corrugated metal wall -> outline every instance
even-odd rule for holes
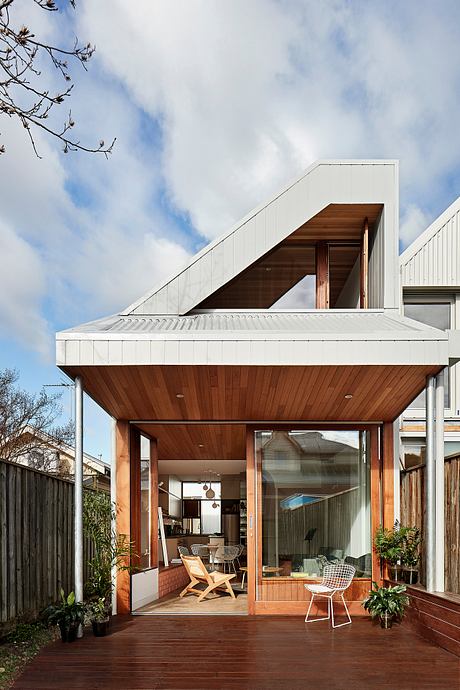
[[[402,286],[407,287],[416,286],[455,287],[460,286],[460,203],[457,202],[451,207],[452,211],[447,218],[443,215],[431,226],[434,233],[421,246],[415,245],[417,250],[411,257],[412,251],[406,261],[402,255]],[[436,231],[436,224],[440,225]]]

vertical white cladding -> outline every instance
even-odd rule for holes
[[[421,235],[404,251],[400,258],[401,266],[401,277],[403,287],[460,287],[460,198],[459,198]]]
[[[370,272],[375,274],[372,306],[396,309],[399,303],[398,276],[397,228],[398,206],[398,162],[384,161],[320,161],[311,166],[302,176],[266,203],[253,211],[223,236],[206,247],[191,260],[188,266],[158,289],[150,292],[125,310],[123,314],[184,314],[191,310],[330,204],[353,204],[378,203],[384,205],[384,223],[380,227]]]

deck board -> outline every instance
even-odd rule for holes
[[[91,689],[136,690],[172,689],[221,690],[235,689],[268,690],[275,688],[304,689],[309,687],[335,690],[354,689],[440,690],[459,687],[460,679],[459,659],[415,634],[409,626],[402,624],[387,632],[365,619],[355,619],[352,625],[333,631],[323,622],[306,625],[299,617],[209,617],[125,616],[114,619],[112,634],[105,638],[94,638],[90,632],[73,644],[54,643],[45,648],[14,685],[15,690]]]

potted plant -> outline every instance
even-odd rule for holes
[[[60,629],[62,642],[73,642],[76,638],[79,625],[83,624],[85,607],[84,604],[75,600],[75,595],[73,591],[66,597],[62,587],[60,591],[61,600],[59,604],[49,606],[45,611],[45,616],[49,625],[58,625]]]
[[[393,587],[381,587],[375,582],[373,582],[373,587],[363,605],[364,609],[368,611],[372,618],[379,616],[381,627],[386,629],[391,628],[395,618],[402,619],[405,609],[410,601],[405,593],[406,589],[405,585],[397,585]]]
[[[283,576],[290,576],[292,569],[292,555],[288,554],[284,555],[279,555],[279,567],[282,568],[280,575]]]
[[[104,597],[100,597],[90,602],[87,606],[87,611],[92,625],[94,636],[103,636],[107,635],[110,621],[108,608]]]
[[[136,568],[131,564],[135,557],[132,544],[124,534],[118,534],[113,526],[115,521],[115,510],[110,498],[105,492],[93,491],[85,491],[83,502],[83,527],[85,535],[91,541],[94,554],[88,563],[89,571],[89,577],[85,585],[85,597],[92,603],[104,600],[105,609],[110,619],[111,609],[110,605],[113,585],[112,576],[113,570],[133,572]]]
[[[421,536],[420,529],[415,526],[410,527],[405,527],[404,531],[401,560],[403,567],[403,577],[406,584],[413,585],[417,583],[418,579],[418,565],[420,556],[419,551],[421,540]]]
[[[387,563],[388,571],[388,575],[391,580],[398,581],[402,580],[402,566],[400,565],[403,549],[404,530],[400,526],[398,522],[395,522],[394,527],[390,529],[380,526],[376,532],[374,539],[374,547],[381,559]]]

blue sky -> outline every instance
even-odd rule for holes
[[[8,150],[0,159],[0,365],[18,367],[22,385],[32,391],[63,378],[54,365],[54,332],[122,309],[182,265],[188,257],[318,158],[398,158],[401,163],[401,248],[407,245],[460,194],[460,49],[457,36],[460,23],[460,3],[453,1],[357,2],[293,0],[139,0],[134,4],[118,0],[78,0],[76,12],[61,1],[64,12],[47,14],[26,0],[13,8],[13,18],[54,42],[72,41],[74,35],[97,46],[87,74],[77,65],[71,70],[76,81],[71,106],[78,136],[87,143],[118,137],[111,159],[80,154],[63,155],[57,143],[38,134],[37,143],[43,159],[36,160],[21,129],[8,120],[1,123],[0,138]],[[110,431],[106,415],[87,402],[85,446],[87,451],[109,457]],[[50,74],[52,88],[59,88],[58,74]],[[63,399],[65,415],[70,413],[68,391]]]

